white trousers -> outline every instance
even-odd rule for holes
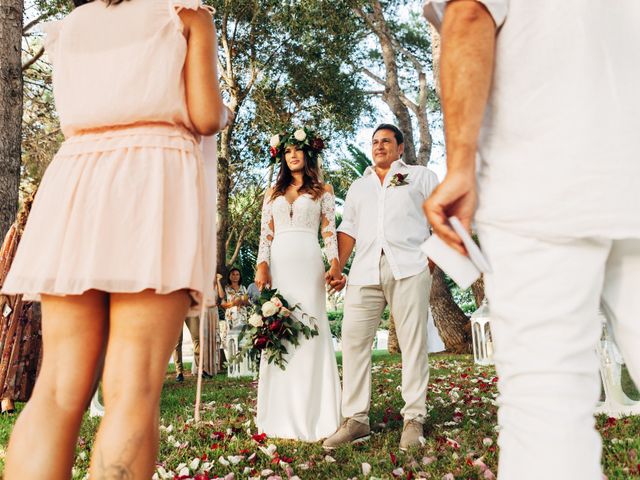
[[[640,384],[640,297],[640,240],[614,240],[599,238],[573,239],[538,239],[521,236],[493,227],[480,226],[480,241],[494,272],[485,278],[486,293],[490,302],[492,335],[494,342],[496,367],[499,377],[499,479],[507,480],[601,480],[601,440],[595,428],[594,411],[600,392],[596,344],[602,334],[598,311],[601,302],[612,322],[613,334],[636,384]]]
[[[426,415],[426,396],[429,370],[427,351],[427,324],[431,279],[428,269],[417,275],[399,280],[395,280],[385,255],[380,259],[380,285],[349,285],[345,296],[344,315],[342,331],[343,372],[342,414],[344,418],[350,417],[362,423],[368,424],[371,395],[371,347],[385,307],[389,303],[391,313],[394,318],[398,340],[402,353],[402,395],[405,405],[401,411],[405,420],[415,419],[423,423]]]

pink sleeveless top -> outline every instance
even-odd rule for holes
[[[187,108],[183,70],[187,49],[187,44],[178,12],[184,8],[197,9],[202,7],[200,0],[128,0],[112,7],[100,0],[94,1],[76,9],[62,20],[47,23],[42,27],[46,34],[45,47],[54,66],[53,86],[56,105],[63,132],[67,138],[84,130],[151,122],[163,122],[184,127],[193,131]]]

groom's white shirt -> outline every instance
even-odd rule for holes
[[[401,160],[397,160],[392,165],[382,184],[376,174],[373,167],[368,167],[362,178],[355,181],[349,189],[344,207],[343,218],[337,231],[348,235],[356,240],[356,252],[349,276],[349,285],[376,285],[380,283],[380,275],[379,266],[383,250],[396,280],[419,274],[427,268],[428,260],[419,247],[430,236],[429,225],[422,211],[422,204],[439,183],[434,172],[422,166],[407,165]],[[406,175],[407,185],[394,186],[389,183],[397,173]]]

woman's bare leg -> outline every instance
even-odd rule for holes
[[[103,390],[105,413],[95,441],[91,460],[90,475],[93,480],[137,479],[152,478],[158,451],[158,428],[159,400],[168,362],[182,327],[190,302],[189,294],[184,290],[161,296],[148,290],[137,294],[111,294],[110,309],[110,329],[103,378]]]
[[[108,310],[107,294],[96,291],[90,291],[78,296],[42,296],[42,310],[43,358],[40,372],[31,398],[20,415],[13,429],[8,448],[4,476],[6,480],[22,480],[28,478],[70,479],[74,458],[74,453],[82,416],[89,402],[96,367],[100,360],[106,335]]]

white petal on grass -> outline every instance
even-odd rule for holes
[[[271,456],[272,458],[277,450],[277,448],[275,445],[271,444],[267,447],[260,446],[259,449],[264,453],[271,458]]]

